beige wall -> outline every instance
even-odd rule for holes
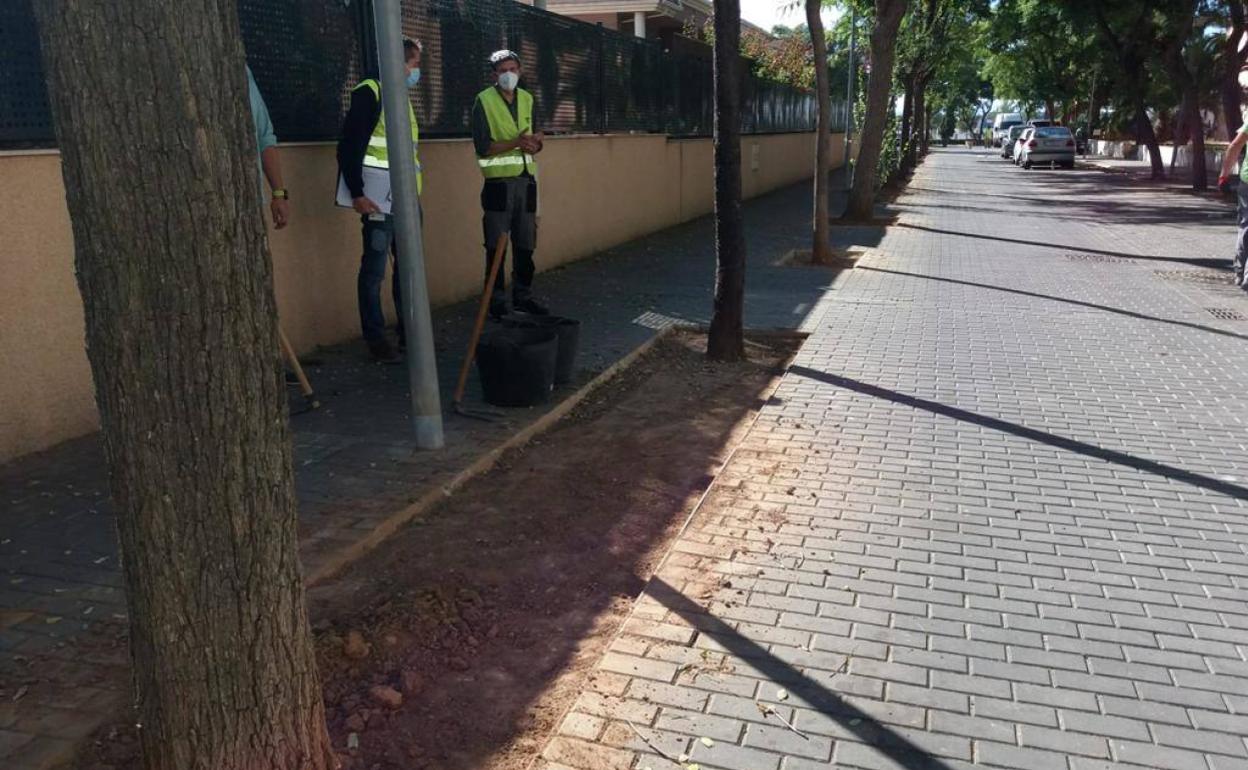
[[[57,153],[0,153],[0,363],[0,462],[94,430],[97,418],[83,341],[83,314],[73,274],[72,241]],[[707,139],[670,139],[660,134],[552,137],[540,159],[542,184],[538,266],[547,269],[708,213],[712,206],[711,142]],[[298,350],[350,340],[359,333],[354,284],[360,250],[358,216],[332,205],[332,190],[336,171],[332,144],[284,145],[283,162],[294,209],[290,228],[271,234],[277,297],[284,329]],[[425,168],[425,244],[431,301],[441,306],[471,296],[479,287],[482,254],[478,179],[471,143],[465,139],[422,142],[422,161]],[[748,136],[743,141],[743,191],[751,197],[810,177],[813,139],[809,133]],[[839,166],[843,143],[837,138],[835,159]]]

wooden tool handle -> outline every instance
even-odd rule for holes
[[[508,240],[508,235],[504,234],[500,238],[496,247],[491,264],[489,275],[482,295],[467,352],[459,376],[452,403],[458,404],[462,402],[471,365],[475,357],[475,351],[486,319],[493,290],[506,251]]]

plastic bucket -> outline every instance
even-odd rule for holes
[[[580,321],[570,318],[555,316],[510,315],[503,319],[503,328],[520,328],[543,329],[554,331],[558,338],[558,349],[554,382],[559,385],[569,383],[574,379],[576,360],[579,344]]]
[[[558,336],[553,330],[533,327],[509,327],[490,332],[482,337],[476,352],[476,362],[485,401],[495,406],[514,407],[531,406],[545,402],[553,389],[558,347]]]

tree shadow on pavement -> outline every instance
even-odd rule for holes
[[[1145,255],[1096,249],[1078,246],[1017,239],[1008,237],[950,230],[904,222],[897,222],[895,226],[937,234],[1010,243],[1029,246],[1067,251],[1073,253],[1092,254],[1130,260],[1172,262],[1204,267],[1226,269],[1228,261],[1226,258],[1217,259],[1211,258],[1191,258]]]
[[[1187,484],[1238,500],[1248,500],[1248,488],[1203,474],[1070,438],[903,393],[850,378],[813,369],[795,364],[788,369],[790,373],[866,395],[1023,438],[1031,441]]]
[[[1177,320],[1158,317],[1119,308],[1067,298],[989,284],[903,271],[859,265],[856,269],[864,271],[889,274],[984,289],[1056,302],[1102,311],[1136,319],[1173,325],[1248,341],[1248,335],[1210,326]]]
[[[751,666],[771,681],[787,688],[796,702],[834,720],[841,738],[851,738],[871,745],[895,764],[888,764],[907,770],[952,770],[947,763],[933,756],[895,730],[879,722],[871,715],[855,706],[843,697],[771,653],[763,646],[748,638],[657,576],[649,581],[643,596],[658,602],[736,657],[749,661]]]

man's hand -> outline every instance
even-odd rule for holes
[[[280,198],[275,198],[271,200],[270,208],[275,229],[279,230],[287,226],[289,218],[289,203],[288,199]]]
[[[1219,176],[1217,185],[1219,190],[1224,193],[1229,193],[1231,189],[1230,182],[1230,178],[1228,174],[1224,173]]]
[[[362,215],[367,215],[381,212],[379,208],[372,200],[365,196],[353,197],[352,204],[353,209],[358,213]]]
[[[534,154],[541,151],[544,137],[543,133],[524,135],[519,138],[519,146],[522,151],[530,154]]]

